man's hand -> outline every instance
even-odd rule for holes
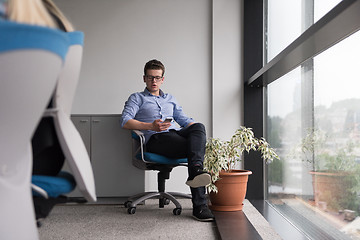
[[[152,130],[158,132],[164,131],[168,129],[171,125],[171,123],[169,122],[164,122],[160,119],[156,119],[152,124]]]

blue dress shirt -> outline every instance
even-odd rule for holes
[[[121,118],[121,127],[123,127],[128,120],[133,119],[143,122],[151,123],[158,118],[163,120],[167,117],[172,117],[181,127],[185,127],[190,123],[195,121],[191,118],[187,117],[183,111],[181,106],[176,101],[175,97],[160,90],[160,96],[154,96],[145,88],[143,92],[132,93],[125,103]],[[144,134],[146,143],[152,135],[159,132],[148,130],[141,130]],[[171,129],[180,130],[176,126],[174,122],[172,122],[170,127],[165,131],[162,132],[167,132]]]

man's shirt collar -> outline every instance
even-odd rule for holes
[[[145,96],[151,95],[149,96],[155,96],[153,95],[149,92],[147,88],[145,88],[143,92]],[[159,93],[159,95],[163,98],[164,98],[168,95],[166,94],[165,94],[160,88]]]

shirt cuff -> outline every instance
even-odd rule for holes
[[[123,127],[126,123],[128,120],[133,119],[129,116],[122,116],[121,121],[120,123],[122,128],[123,128]]]

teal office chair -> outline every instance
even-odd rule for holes
[[[31,193],[31,174],[32,168],[31,137],[51,97],[63,65],[64,60],[68,50],[69,40],[63,32],[50,28],[18,23],[4,20],[0,22],[0,151],[1,155],[0,160],[0,239],[38,239],[33,203]]]
[[[70,119],[71,108],[79,77],[82,59],[84,34],[78,31],[65,33],[69,40],[69,50],[65,59],[64,65],[58,80],[52,100],[53,104],[51,108],[46,109],[43,116],[45,118],[53,118],[55,127],[56,135],[63,153],[73,175],[66,172],[60,172],[58,176],[33,175],[32,179],[33,195],[36,214],[37,219],[45,218],[49,213],[54,205],[58,203],[63,203],[69,200],[63,195],[70,192],[77,186],[87,201],[94,202],[97,200],[93,173],[89,157],[87,151],[80,135]],[[81,200],[76,202],[85,202]]]
[[[170,173],[174,167],[183,166],[187,166],[187,158],[179,159],[174,159],[168,158],[158,154],[146,152],[145,147],[145,138],[142,132],[137,130],[131,130],[132,138],[133,156],[132,161],[133,165],[138,168],[144,170],[151,170],[158,171],[158,192],[146,192],[138,194],[129,198],[123,205],[128,209],[128,214],[135,214],[136,210],[136,206],[141,203],[148,199],[155,198],[159,198],[159,208],[163,208],[171,202],[175,203],[175,207],[173,210],[173,215],[181,215],[182,207],[175,197],[176,196],[184,198],[191,198],[191,195],[182,193],[174,192],[165,192],[165,184],[166,180],[170,178]]]

